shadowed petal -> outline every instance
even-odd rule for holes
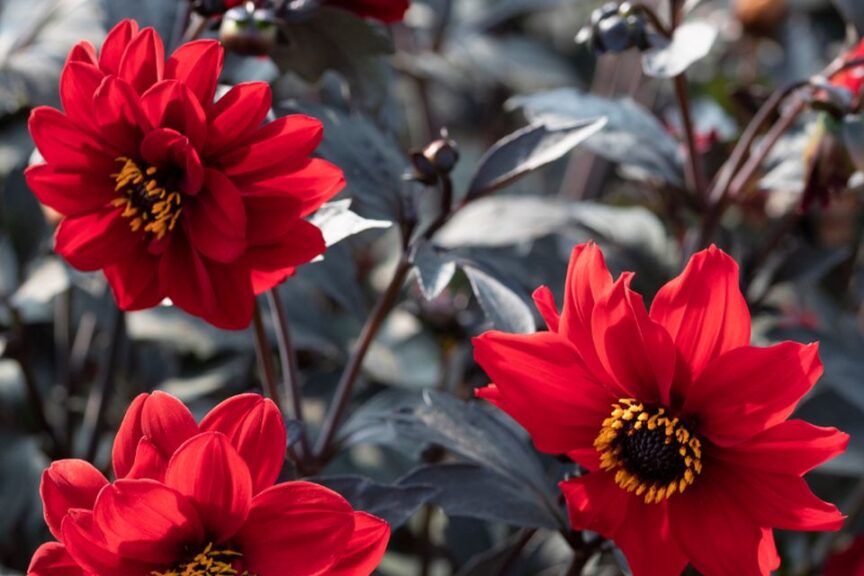
[[[67,552],[65,546],[58,542],[49,542],[43,544],[37,549],[32,558],[27,571],[28,576],[85,576],[82,569]]]
[[[68,511],[73,508],[91,510],[101,489],[108,484],[108,480],[91,464],[83,460],[72,459],[54,461],[43,473],[40,488],[40,494],[42,499],[45,519],[51,533],[58,539],[62,538],[61,527],[62,521]]]

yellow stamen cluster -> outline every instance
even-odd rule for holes
[[[646,504],[658,503],[678,492],[684,492],[702,471],[702,448],[700,440],[677,418],[667,414],[666,409],[648,407],[634,399],[622,399],[612,405],[611,415],[603,421],[601,430],[593,444],[600,454],[600,466],[602,470],[613,471],[616,484],[627,491],[643,497]]]
[[[169,190],[160,184],[158,170],[154,167],[148,167],[143,171],[134,160],[124,157],[118,157],[117,162],[124,162],[120,172],[112,175],[116,182],[115,191],[123,193],[111,203],[116,207],[124,206],[122,216],[130,219],[130,226],[134,232],[142,229],[155,235],[160,240],[168,231],[173,230],[182,211],[182,195],[178,192]]]
[[[246,571],[240,572],[232,566],[236,560],[242,557],[241,553],[229,549],[215,550],[213,543],[209,543],[202,551],[189,561],[165,572],[155,571],[151,572],[151,576],[209,576],[213,575],[234,576],[253,576]]]

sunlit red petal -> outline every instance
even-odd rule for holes
[[[109,75],[101,84],[93,96],[94,118],[99,127],[101,136],[111,143],[112,147],[127,157],[135,157],[139,143],[145,130],[149,128],[139,97],[132,87],[124,81]]]
[[[272,93],[269,85],[263,82],[248,82],[235,85],[212,106],[208,113],[208,139],[206,150],[207,156],[214,157],[232,149],[254,130],[259,127],[269,112],[272,102]]]
[[[64,112],[74,122],[80,126],[91,126],[93,122],[94,108],[93,97],[105,74],[93,64],[79,61],[68,61],[62,72],[60,82],[60,94]]]
[[[68,511],[73,508],[92,509],[99,492],[108,482],[104,475],[88,462],[76,459],[56,460],[43,472],[40,488],[46,522],[52,534],[60,540],[61,536],[61,527],[62,521]]]
[[[488,332],[474,340],[475,359],[495,383],[500,394],[500,406],[527,430],[539,450],[552,453],[563,453],[588,447],[593,459],[585,464],[590,466],[594,459],[593,443],[616,398],[610,395],[606,389],[592,381],[571,344],[556,334],[550,332],[525,335],[516,335],[497,332]]]
[[[225,541],[235,534],[245,521],[252,503],[252,480],[245,462],[224,435],[218,432],[205,432],[192,438],[182,445],[170,460],[164,482],[186,497],[196,508],[207,535],[217,541]]]
[[[653,322],[647,313],[641,296],[630,289],[629,284],[632,277],[629,273],[623,275],[604,296],[597,301],[593,309],[592,325],[598,358],[605,369],[614,380],[614,389],[623,397],[632,397],[645,402],[669,405],[671,389],[675,373],[676,351],[669,335],[664,328]]]
[[[144,246],[140,246],[132,256],[122,259],[115,264],[104,269],[104,273],[111,287],[118,307],[124,310],[138,310],[150,308],[160,303],[164,298],[159,284],[158,271],[158,259],[149,254]]]
[[[156,481],[147,479],[135,480],[122,479],[115,482],[101,491],[93,511],[96,523],[103,534],[109,550],[118,551],[124,559],[140,562],[168,565],[174,564],[178,558],[183,558],[188,549],[205,544],[205,533],[195,508],[192,503],[178,492]]]
[[[249,136],[234,150],[221,156],[220,162],[225,173],[230,176],[248,175],[258,173],[263,176],[291,171],[299,165],[305,163],[308,157],[320,143],[323,131],[322,123],[315,118],[299,115],[289,115],[278,119],[258,129]]]
[[[219,42],[212,40],[197,40],[183,44],[177,49],[167,61],[165,65],[165,77],[182,81],[191,91],[205,109],[212,103],[224,57],[224,50]]]
[[[276,480],[284,463],[286,447],[286,432],[280,411],[272,401],[257,394],[242,394],[231,397],[218,405],[202,420],[200,427],[202,431],[218,431],[225,435],[244,460],[252,476],[254,491],[256,493],[272,486]]]
[[[205,172],[204,190],[195,197],[186,211],[185,221],[190,239],[197,250],[206,257],[217,262],[233,262],[246,250],[246,234],[247,220],[243,202],[239,191],[230,180],[219,171],[207,168]]]
[[[713,246],[694,255],[681,275],[666,284],[657,294],[652,304],[650,315],[652,319],[665,327],[689,366],[693,378],[697,377],[713,359],[733,349],[750,344],[750,317],[746,302],[739,288],[738,264],[725,253]]]
[[[281,240],[266,245],[250,246],[244,259],[245,264],[254,270],[277,270],[304,264],[324,253],[326,246],[321,230],[305,220],[296,220],[292,223],[286,223],[285,232]]]
[[[136,452],[142,437],[147,436],[167,460],[181,444],[198,432],[198,427],[191,413],[183,403],[169,394],[157,391],[152,394],[140,394],[129,406],[115,438],[112,457],[115,474],[119,478],[125,477],[133,467]]]
[[[113,265],[133,252],[142,240],[130,230],[128,222],[120,214],[120,209],[111,207],[79,216],[66,218],[60,223],[55,236],[55,250],[75,268],[86,271],[94,271]]]
[[[120,68],[120,64],[124,53],[134,37],[138,34],[138,23],[130,19],[125,19],[116,25],[108,34],[102,46],[99,59],[99,67],[107,74],[117,74]]]
[[[547,286],[541,286],[534,291],[533,298],[536,306],[544,320],[549,330],[553,332],[559,332],[559,327],[560,317],[553,293]]]
[[[205,113],[200,103],[188,87],[176,80],[165,80],[154,85],[143,94],[141,98],[142,107],[151,125],[155,128],[169,128],[175,130],[189,139],[193,146],[198,150],[202,150],[207,135],[206,118]]]
[[[164,47],[161,39],[153,28],[145,28],[133,37],[124,51],[119,66],[117,76],[126,81],[135,89],[138,94],[143,94],[152,86],[163,79],[164,73]]]
[[[37,164],[28,167],[25,173],[27,184],[42,204],[52,208],[67,216],[78,216],[104,208],[117,198],[112,179],[106,174],[100,174],[85,170],[81,171],[75,168],[66,168],[53,164]]]
[[[372,573],[379,564],[386,550],[390,535],[390,527],[384,520],[363,512],[356,512],[354,516],[355,520],[355,529],[341,557],[333,567],[328,570],[328,576],[367,576]]]
[[[37,549],[32,558],[27,571],[28,576],[85,576],[82,569],[67,552],[63,544],[56,542],[49,542],[43,544]]]
[[[294,574],[323,574],[337,562],[354,533],[354,512],[350,505],[338,494],[319,485],[300,481],[295,481],[277,485],[262,492],[256,496],[246,524],[236,538],[246,557],[248,572],[263,576],[284,576],[287,569]]]
[[[700,432],[719,445],[731,445],[744,441],[785,420],[791,413],[799,401],[812,387],[823,371],[818,356],[818,346],[785,342],[770,347],[762,348],[747,346],[730,351],[712,362],[692,386],[684,406],[684,414],[696,416],[699,421]]]

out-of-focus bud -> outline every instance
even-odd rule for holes
[[[269,7],[259,8],[252,2],[248,2],[243,5],[228,10],[223,17],[219,32],[220,40],[227,49],[239,54],[245,55],[258,56],[269,54],[276,43],[278,30],[276,16],[273,10]]]
[[[746,30],[752,34],[761,35],[770,35],[782,20],[787,8],[787,0],[734,0],[734,10],[735,14]]]
[[[827,113],[822,113],[805,152],[805,160],[807,168],[805,184],[801,200],[800,209],[804,212],[817,203],[824,208],[830,203],[832,194],[840,193],[848,187],[849,180],[855,169],[842,137],[842,121]]]
[[[413,173],[411,179],[430,185],[435,184],[439,177],[449,175],[455,167],[459,158],[458,145],[447,134],[446,130],[442,130],[441,137],[433,141],[424,148],[422,152],[416,152],[412,154]]]
[[[603,5],[592,13],[589,26],[580,31],[576,38],[577,42],[589,42],[598,53],[620,53],[634,47],[643,50],[651,47],[644,17],[628,3],[623,4],[609,3]]]

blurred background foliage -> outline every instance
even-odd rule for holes
[[[329,230],[343,241],[330,247],[324,260],[304,267],[280,291],[298,355],[306,423],[289,422],[290,444],[303,426],[314,439],[352,345],[400,259],[399,230],[407,219],[417,220],[412,270],[401,296],[365,359],[359,384],[327,465],[319,470],[284,469],[286,479],[309,473],[397,527],[381,575],[561,574],[572,561],[566,519],[555,483],[576,465],[536,453],[522,431],[505,417],[466,400],[487,379],[473,362],[470,337],[490,327],[527,333],[540,324],[529,295],[541,283],[560,291],[571,247],[590,238],[600,243],[614,272],[636,270],[636,287],[650,298],[696,247],[705,206],[687,190],[681,123],[671,82],[644,75],[638,52],[599,56],[573,39],[601,3],[584,0],[414,0],[404,23],[386,27],[329,7],[280,25],[279,43],[266,57],[230,54],[222,81],[265,80],[274,87],[274,114],[301,112],[321,118],[326,128],[320,154],[344,168],[351,211],[331,207]],[[47,538],[38,492],[40,472],[53,457],[86,457],[107,469],[113,432],[134,394],[159,389],[179,396],[199,416],[228,395],[260,388],[252,333],[221,332],[170,307],[119,315],[101,276],[74,272],[51,252],[53,221],[27,189],[22,174],[34,150],[26,129],[28,111],[39,104],[58,105],[57,83],[67,52],[80,39],[99,43],[107,29],[124,17],[155,27],[176,46],[189,5],[181,0],[2,0],[0,9],[0,505],[0,573],[22,574],[35,547]],[[846,115],[840,130],[812,105],[778,141],[758,175],[723,216],[713,240],[739,260],[759,345],[785,339],[820,342],[826,375],[798,410],[801,417],[851,433],[850,450],[810,476],[815,490],[851,516],[843,534],[780,536],[785,575],[819,574],[824,560],[864,530],[864,378],[862,196],[860,117]],[[856,0],[690,0],[686,20],[706,27],[713,40],[687,71],[698,144],[707,173],[713,176],[771,91],[818,73],[864,30],[864,5]],[[442,189],[405,178],[420,162],[416,155],[445,128],[459,147],[459,160],[452,174],[452,206],[464,206],[441,226]],[[608,543],[597,542],[585,574],[621,575],[621,558]],[[820,165],[835,191],[802,212],[803,201]],[[216,36],[220,24],[214,21],[205,35]]]

